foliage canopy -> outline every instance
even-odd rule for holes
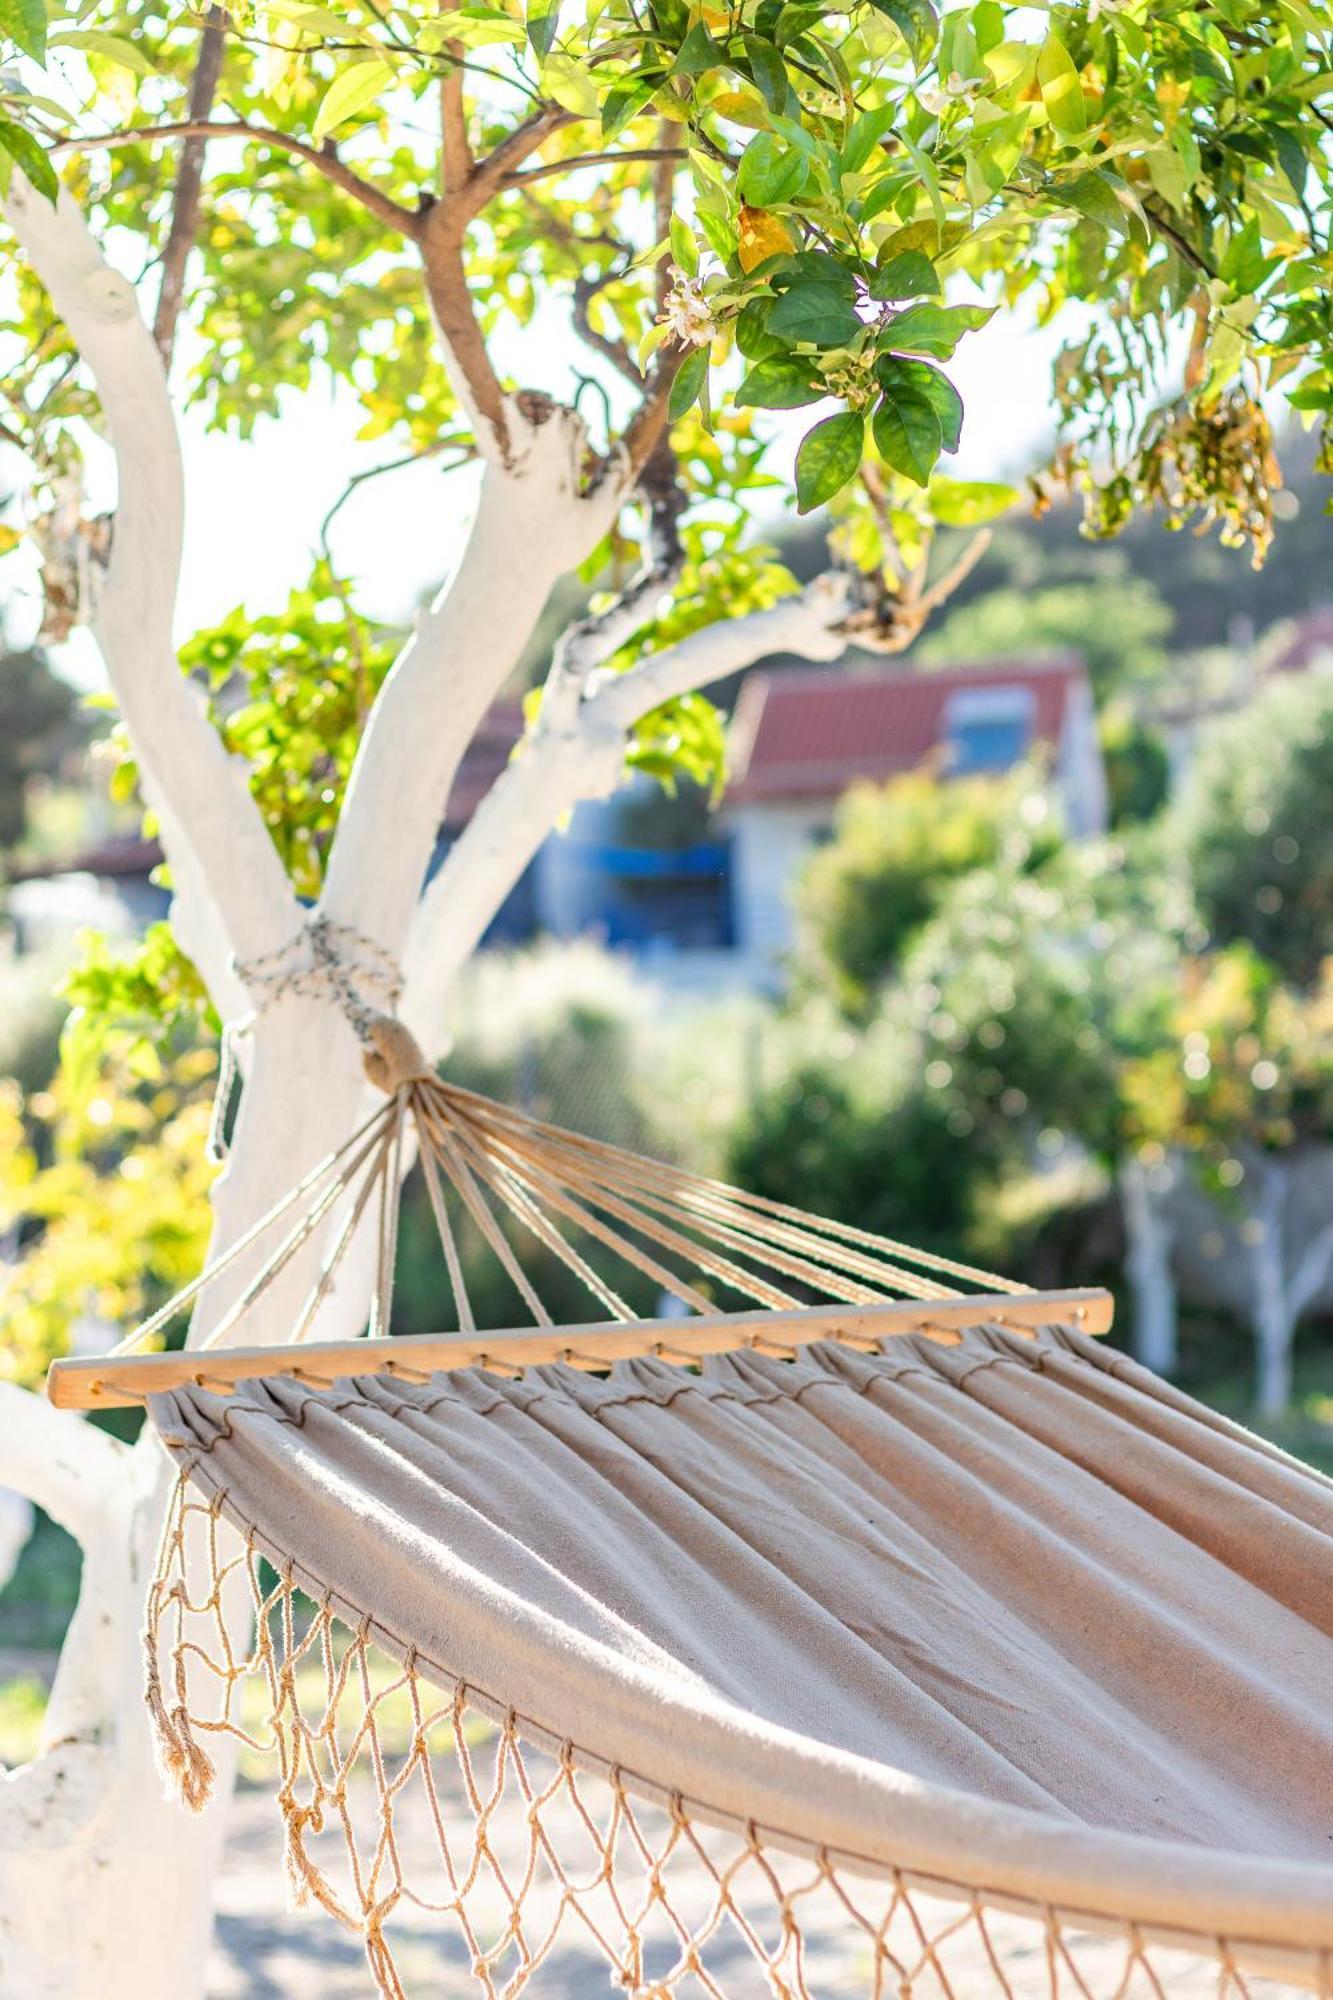
[[[100,220],[164,262],[163,331],[184,304],[197,330],[188,389],[214,424],[242,433],[325,370],[361,403],[366,432],[401,454],[469,455],[469,424],[454,402],[430,327],[431,308],[452,337],[479,408],[495,413],[502,354],[534,360],[513,329],[549,325],[549,301],[564,303],[589,357],[546,372],[543,392],[584,397],[604,452],[623,428],[636,451],[665,418],[678,426],[685,483],[697,501],[731,500],[759,469],[751,443],[754,411],[812,408],[795,466],[798,505],[871,505],[866,537],[913,548],[933,469],[966,420],[947,368],[957,346],[1027,298],[1043,321],[1074,307],[1053,390],[1063,432],[1051,479],[1083,488],[1092,529],[1114,533],[1143,501],[1220,523],[1226,539],[1266,547],[1275,472],[1262,393],[1272,389],[1322,423],[1333,409],[1328,227],[1329,19],[1304,0],[1099,0],[1038,10],[982,0],[937,12],[931,0],[732,0],[613,0],[581,9],[549,0],[478,0],[467,6],[245,0],[207,15],[160,0],[8,0],[0,25],[21,65],[7,74],[0,147],[44,187],[65,164]],[[15,430],[52,469],[74,448],[90,394],[29,283],[9,324],[29,336],[14,386]],[[202,191],[183,203],[168,147],[210,140]],[[947,484],[936,497],[954,518],[967,506]]]

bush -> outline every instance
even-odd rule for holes
[[[917,771],[883,786],[853,787],[838,805],[833,841],[812,855],[798,887],[798,909],[803,943],[816,979],[826,984],[846,1012],[865,1015],[881,982],[895,969],[912,940],[934,914],[950,886],[959,878],[1002,861],[1017,871],[1038,866],[1058,848],[1059,835],[1047,795],[1030,769],[1003,778],[975,777],[940,783],[929,771]]]
[[[1270,686],[1254,704],[1210,729],[1172,824],[1192,875],[1199,913],[1217,943],[1248,942],[1289,980],[1309,986],[1333,941],[1333,686],[1326,678],[1292,676]]]

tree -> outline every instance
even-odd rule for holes
[[[1256,1344],[1256,1403],[1264,1417],[1280,1417],[1290,1405],[1293,1347],[1297,1324],[1333,1275],[1333,1225],[1327,1213],[1333,1172],[1333,960],[1326,961],[1321,981],[1309,995],[1284,987],[1271,967],[1243,944],[1186,965],[1162,1044],[1130,1066],[1124,1086],[1127,1125],[1139,1144],[1183,1154],[1215,1202],[1232,1242],[1234,1264],[1239,1264]]]
[[[195,10],[98,0],[74,13],[28,0],[0,11],[6,213],[18,245],[6,323],[6,440],[26,452],[50,639],[91,621],[173,882],[172,934],[225,1022],[255,1014],[229,1165],[213,1188],[215,1244],[230,1245],[360,1117],[366,1085],[348,1014],[400,993],[403,1016],[438,1053],[442,997],[543,836],[581,799],[611,791],[626,767],[708,774],[721,739],[698,689],[775,650],[832,659],[849,638],[900,650],[950,585],[926,575],[934,524],[978,522],[1007,496],[938,476],[964,419],[946,364],[1003,299],[1088,307],[1054,387],[1066,434],[1054,478],[1083,492],[1097,533],[1157,501],[1263,553],[1275,472],[1261,390],[1272,388],[1318,419],[1332,409],[1322,128],[1311,112],[1327,61],[1319,21],[1260,3],[1056,7],[1045,17],[989,0],[937,17],[928,0],[859,0],[841,12],[742,0],[731,10],[616,1],[588,14],[487,0],[467,9],[237,3]],[[0,1476],[38,1498],[84,1545],[83,1588],[35,1763],[6,1782],[0,1833],[7,1981],[33,1999],[199,1993],[222,1811],[187,1825],[159,1799],[139,1703],[138,1593],[164,1501],[159,1461],[8,1386],[0,1400]],[[315,379],[335,381],[393,464],[426,457],[480,474],[471,532],[455,576],[392,659],[329,562],[295,600],[272,630],[216,635],[181,659],[172,640],[184,497],[176,402],[243,436]],[[521,750],[423,892],[441,811],[468,738],[522,655],[556,583],[577,569],[599,597],[559,638]],[[799,508],[834,503],[855,566],[802,591],[746,546],[747,497],[767,478],[756,411],[811,405],[795,467]],[[258,715],[211,719],[198,680],[264,663]],[[309,1279],[297,1256],[244,1335],[279,1340]],[[84,454],[108,439],[118,475],[114,522],[85,498]],[[366,1293],[345,1285],[320,1321],[326,1335],[361,1327]],[[532,320],[539,297],[565,309],[578,364]],[[200,1341],[229,1301],[219,1296],[191,1327]],[[513,383],[502,350],[544,380]]]
[[[1176,834],[1186,853],[1201,917],[1219,944],[1247,941],[1288,979],[1304,985],[1316,977],[1333,940],[1333,821],[1327,808],[1333,792],[1333,689],[1324,678],[1289,678],[1271,685],[1254,704],[1215,726],[1204,741],[1177,816]]]
[[[971,777],[943,783],[929,769],[907,774],[883,786],[857,785],[838,802],[833,839],[810,857],[799,882],[798,903],[804,945],[817,977],[825,980],[846,1012],[863,1014],[915,935],[934,913],[951,884],[968,873],[1000,863],[1015,869],[1035,868],[1050,855],[1060,838],[1048,798],[1035,773],[1025,769],[1008,778]]]
[[[920,1037],[922,1075],[969,1146],[986,1148],[998,1171],[1024,1175],[1072,1150],[1096,1161],[1118,1188],[1128,1244],[1126,1268],[1134,1300],[1132,1339],[1137,1357],[1160,1372],[1170,1372],[1176,1361],[1176,1294],[1172,1265],[1173,1227],[1158,1193],[1166,1151],[1133,1126],[1126,1100],[1127,1080],[1141,1059],[1169,1045],[1184,904],[1167,873],[1117,843],[1098,848],[1068,849],[1036,877],[986,869],[961,880],[911,952],[887,1007],[904,1031]]]

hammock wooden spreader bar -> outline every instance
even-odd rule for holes
[[[484,2000],[515,2000],[568,1937],[582,1994],[590,1953],[629,2000],[737,2000],[737,1955],[754,1964],[770,2000],[1164,1999],[1178,1952],[1210,1963],[1218,2000],[1258,2000],[1257,1973],[1333,1999],[1333,1488],[1088,1337],[1111,1323],[1105,1292],[1032,1292],[991,1273],[563,1131],[440,1080],[396,1022],[366,1014],[367,1068],[386,1100],[345,1143],[111,1356],[56,1365],[49,1392],[67,1407],[142,1404],[179,1473],[145,1613],[145,1696],[164,1776],[196,1810],[209,1798],[214,1736],[272,1756],[292,1891],[358,1933],[383,2000],[407,2000],[399,1920],[432,1914],[453,1930]],[[439,1239],[450,1332],[390,1339],[402,1172],[415,1154]],[[364,1340],[313,1340],[357,1244],[374,1253]],[[481,1329],[467,1279],[480,1247],[510,1280],[530,1324]],[[181,1353],[145,1353],[195,1300],[229,1277],[209,1338]],[[595,1302],[589,1323],[557,1326],[542,1286],[553,1259]]]
[[[555,1360],[596,1372],[634,1354],[686,1359],[742,1348],[784,1354],[830,1338],[857,1347],[908,1334],[955,1342],[967,1326],[985,1324],[1022,1331],[1064,1323],[1096,1335],[1111,1326],[1112,1298],[1100,1290],[1031,1292],[996,1274],[586,1138],[495,1103],[434,1075],[396,1022],[378,1020],[368,1068],[386,1099],[344,1144],[302,1177],[284,1199],[108,1356],[57,1361],[48,1376],[50,1398],[63,1408],[115,1409],[185,1383],[221,1391],[248,1377],[282,1372],[319,1384],[350,1374],[416,1374],[471,1365],[506,1373]],[[402,1171],[412,1152],[418,1157],[450,1289],[456,1332],[389,1339]],[[330,1344],[310,1340],[360,1231],[374,1231],[374,1278],[364,1339]],[[506,1273],[532,1324],[479,1331],[459,1245],[469,1229]],[[276,1345],[237,1344],[237,1336],[280,1274],[317,1245],[323,1251],[303,1303]],[[557,1325],[518,1249],[524,1239],[574,1274],[601,1312],[585,1323]],[[200,1348],[146,1353],[192,1305],[231,1273],[250,1272]],[[636,1271],[679,1309],[677,1318],[638,1317],[616,1288],[615,1269]]]
[[[1310,1990],[1333,2000],[1333,1716],[1333,1487],[1078,1332],[969,1329],[957,1346],[901,1338],[865,1354],[828,1341],[790,1360],[742,1349],[689,1366],[653,1357],[619,1360],[605,1376],[547,1363],[512,1378],[468,1368],[410,1381],[370,1375],[323,1386],[272,1374],[222,1396],[191,1383],[150,1397],[149,1414],[181,1473],[148,1603],[146,1694],[165,1775],[193,1807],[207,1801],[214,1743],[231,1736],[272,1769],[293,1893],[359,1934],[384,2000],[439,1993],[443,1963],[421,1928],[433,1916],[487,2000],[602,1990],[605,1973],[628,2000],[1057,2000],[1163,2000],[1168,1991],[1246,2000]]]
[[[245,1380],[286,1373],[305,1383],[324,1387],[339,1379],[383,1373],[418,1382],[436,1372],[472,1366],[504,1375],[549,1362],[600,1372],[622,1359],[645,1355],[688,1364],[710,1354],[747,1350],[790,1358],[803,1346],[827,1340],[870,1351],[889,1338],[919,1336],[954,1345],[968,1326],[987,1325],[1020,1333],[1048,1325],[1073,1325],[1094,1336],[1106,1333],[1113,1322],[1112,1294],[1091,1288],[1065,1291],[980,1295],[918,1303],[640,1320],[463,1334],[422,1335],[309,1344],[299,1347],[245,1347],[124,1355],[114,1360],[67,1359],[53,1363],[48,1374],[48,1396],[57,1407],[88,1410],[140,1406],[146,1397],[190,1384],[223,1395]]]

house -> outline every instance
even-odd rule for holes
[[[856,782],[881,782],[928,764],[945,776],[1006,772],[1028,755],[1045,755],[1067,829],[1074,838],[1096,834],[1106,828],[1107,794],[1091,690],[1081,659],[1070,656],[1043,661],[931,670],[864,668],[754,672],[744,683],[731,725],[732,780],[727,792],[726,821],[731,843],[732,919],[736,948],[758,966],[778,962],[794,942],[793,887],[808,852],[831,833],[837,802]]]
[[[568,828],[548,838],[492,922],[484,943],[509,945],[539,935],[594,937],[637,958],[659,981],[676,990],[709,990],[772,980],[791,939],[794,880],[811,845],[829,833],[840,794],[858,780],[880,781],[928,763],[947,773],[1004,772],[1032,751],[1046,753],[1068,826],[1074,834],[1097,832],[1105,822],[1105,787],[1090,690],[1081,662],[1070,659],[933,672],[884,668],[757,671],[743,683],[731,729],[733,779],[720,813],[661,825],[654,817],[662,793],[648,778],[575,811]],[[122,838],[61,866],[47,865],[13,893],[22,943],[77,905],[80,919],[130,934],[166,908],[167,894],[149,880],[162,855],[154,842]],[[437,869],[512,755],[524,727],[519,704],[501,702],[488,711],[460,767],[445,809],[431,871]]]

